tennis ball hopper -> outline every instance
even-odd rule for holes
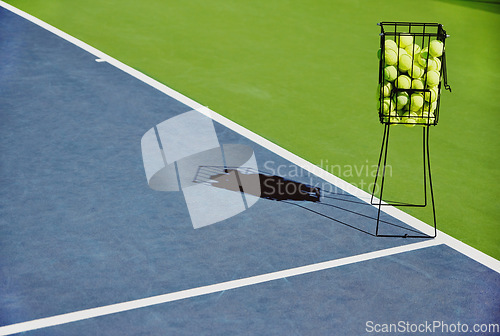
[[[447,82],[445,41],[449,36],[441,24],[435,23],[400,22],[380,22],[380,48],[378,52],[379,64],[377,98],[377,104],[379,120],[384,126],[384,132],[371,200],[371,204],[378,206],[376,235],[388,237],[433,238],[437,235],[435,206],[430,163],[429,138],[430,127],[438,124],[440,113],[440,100],[443,87],[451,92],[451,89]],[[422,127],[423,173],[424,201],[419,203],[411,203],[395,201],[383,201],[384,184],[386,180],[387,156],[388,152],[390,129],[396,125],[403,125],[411,128],[416,127]],[[380,215],[382,206],[425,207],[430,203],[432,208],[434,229],[432,234],[421,234],[400,236],[396,235],[381,233],[380,226]]]

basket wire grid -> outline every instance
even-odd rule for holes
[[[452,91],[447,82],[445,40],[448,36],[442,25],[437,23],[393,22],[382,22],[378,24],[381,28],[380,39],[378,86],[378,101],[379,121],[384,124],[431,125],[437,125],[439,118],[439,110],[442,83],[445,89]],[[434,58],[429,51],[433,40],[441,41],[442,45],[442,54]],[[437,84],[426,75],[435,70],[439,73],[439,80]],[[384,73],[389,72],[392,66],[397,70],[397,77],[388,78]],[[402,40],[411,37],[412,45],[406,47]],[[407,97],[407,103],[403,105],[397,97]],[[403,85],[410,79],[410,87]],[[393,40],[397,48],[389,48],[395,45],[389,42]],[[418,105],[419,100],[424,102],[423,106]],[[420,95],[423,99],[415,98],[411,98]],[[394,54],[396,59],[393,63]],[[410,69],[406,67],[411,64]]]

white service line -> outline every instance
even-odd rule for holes
[[[180,300],[259,284],[281,279],[329,269],[350,264],[361,262],[421,249],[441,244],[438,240],[427,240],[425,241],[386,249],[338,259],[260,275],[194,288],[166,294],[120,303],[94,308],[38,319],[0,327],[0,335],[11,335],[17,333],[49,327],[122,312]]]

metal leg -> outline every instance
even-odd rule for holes
[[[388,132],[389,125],[385,124],[384,127],[384,133],[382,142],[381,149],[378,162],[377,170],[375,178],[374,185],[371,198],[371,204],[374,205],[378,205],[375,203],[373,203],[373,200],[377,185],[377,180],[379,175],[380,167],[385,146],[386,135]]]
[[[394,237],[417,238],[434,238],[437,234],[437,229],[435,207],[431,173],[429,139],[429,126],[424,126],[423,129],[422,139],[423,161],[423,181],[424,203],[414,204],[402,202],[392,201],[383,202],[383,195],[389,143],[390,125],[385,124],[384,133],[379,157],[377,171],[371,197],[371,204],[378,206],[377,222],[375,235],[379,237]],[[393,235],[379,234],[380,216],[382,206],[401,206],[422,207],[426,207],[428,202],[427,193],[427,184],[429,184],[433,215],[434,232],[434,236],[424,235]],[[374,199],[377,187],[377,183],[380,172],[381,174],[379,200],[378,202],[374,203]]]
[[[383,147],[381,151],[381,155],[383,152],[383,164],[382,175],[380,191],[380,196],[378,206],[377,222],[376,231],[376,235],[379,236],[378,230],[379,232],[380,216],[383,197],[383,193],[385,178],[385,174],[387,162],[387,155],[389,143],[389,137],[390,125],[386,125],[384,126],[388,129],[385,133],[385,138],[383,141]]]
[[[427,129],[426,134],[426,142],[427,162],[428,168],[429,186],[431,198],[433,215],[434,233],[434,235],[430,237],[435,238],[437,235],[437,224],[436,215],[435,204],[433,188],[431,172],[430,154],[429,143],[429,126],[428,126],[424,128]]]

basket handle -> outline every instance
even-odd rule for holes
[[[447,73],[446,62],[446,51],[443,51],[442,59],[443,77],[444,84],[444,88],[450,92],[452,92],[451,87],[448,83]],[[450,37],[450,35],[446,35],[446,38]]]

